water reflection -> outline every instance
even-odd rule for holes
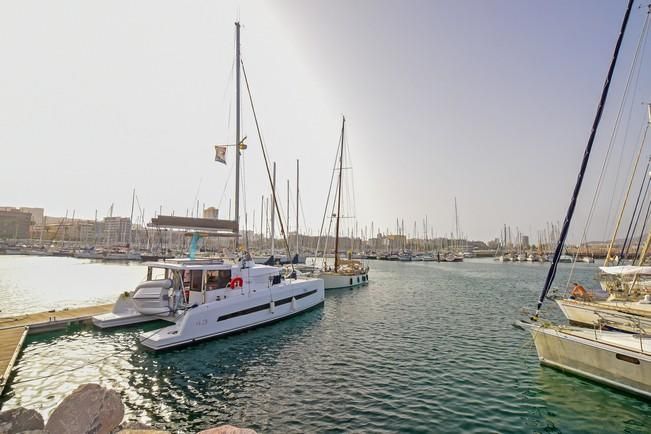
[[[373,261],[370,285],[353,290],[337,290],[326,293],[325,307],[250,332],[162,353],[150,353],[135,345],[141,330],[154,330],[160,323],[105,332],[86,327],[32,338],[26,348],[5,406],[23,405],[36,408],[46,414],[68,393],[83,382],[94,381],[121,391],[129,416],[174,431],[192,431],[223,422],[254,428],[260,432],[439,432],[599,432],[608,431],[639,432],[651,425],[649,404],[597,385],[539,366],[530,335],[511,326],[523,306],[533,306],[548,268],[537,264],[503,264],[490,261],[468,261],[457,264],[417,263],[409,264]],[[596,266],[576,266],[575,278],[585,283],[595,278]],[[568,279],[570,267],[561,263],[558,282]],[[554,303],[546,303],[547,316],[561,317]],[[118,275],[122,269],[115,265],[111,272]],[[45,379],[39,378],[71,369]]]
[[[541,367],[534,372],[538,392],[537,397],[544,401],[546,411],[540,413],[546,425],[556,427],[559,432],[607,432],[648,433],[651,426],[651,404],[642,400],[615,391],[606,386],[548,367]]]
[[[126,406],[128,417],[166,427],[191,427],[195,421],[204,421],[209,424],[216,418],[220,421],[227,421],[237,407],[231,401],[240,399],[247,394],[250,378],[264,376],[265,370],[273,370],[279,354],[314,330],[322,316],[322,307],[279,323],[228,337],[204,342],[185,348],[157,353],[144,350],[136,344],[138,333],[151,331],[166,324],[162,322],[126,328],[114,331],[102,331],[87,327],[71,327],[66,331],[37,336],[29,341],[4,401],[8,408],[19,405],[37,409],[46,417],[62,399],[80,384],[86,382],[96,382],[120,391]]]

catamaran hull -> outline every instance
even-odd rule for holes
[[[228,335],[275,322],[309,310],[324,303],[324,288],[322,279],[307,279],[288,285],[283,289],[274,288],[273,302],[268,291],[260,291],[260,295],[251,295],[259,301],[247,299],[238,304],[233,304],[229,306],[221,306],[215,303],[201,305],[186,311],[182,314],[174,325],[160,329],[152,333],[143,333],[140,337],[140,343],[145,347],[152,350],[162,350],[191,344],[196,342]]]
[[[132,292],[119,296],[110,313],[93,316],[92,321],[94,325],[100,328],[105,329],[143,323],[162,319],[169,320],[170,313],[169,308],[152,310],[152,314],[146,314],[136,308]]]
[[[138,324],[162,319],[164,319],[156,316],[144,315],[136,311],[131,311],[133,312],[110,313],[94,316],[92,319],[94,325],[102,329],[106,329],[131,325]]]
[[[651,399],[651,356],[647,353],[635,352],[612,345],[604,344],[597,340],[584,338],[561,332],[553,328],[548,328],[535,325],[522,325],[530,330],[536,347],[540,363],[585,378],[634,394]]]
[[[651,334],[651,305],[641,305],[634,303],[613,303],[609,307],[609,302],[595,303],[569,299],[557,299],[556,302],[565,316],[569,320],[571,324],[591,327],[600,322],[607,328],[635,333],[641,329]],[[635,308],[636,313],[630,313],[631,308]]]

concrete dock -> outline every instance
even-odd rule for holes
[[[8,381],[22,349],[26,336],[32,334],[66,328],[69,324],[89,322],[92,316],[110,312],[113,304],[105,304],[96,306],[84,307],[20,315],[0,319],[0,396],[4,393],[4,388]]]

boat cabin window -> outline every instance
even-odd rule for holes
[[[207,273],[206,288],[208,290],[223,288],[227,287],[231,279],[231,270],[212,270],[205,272]]]
[[[168,269],[156,268],[148,267],[147,276],[147,281],[155,280],[159,280],[166,279],[170,278],[169,271]]]
[[[184,287],[191,290],[196,291],[202,291],[202,270],[185,270],[183,273],[183,279]]]

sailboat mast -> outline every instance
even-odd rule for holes
[[[289,238],[290,228],[290,183],[288,178],[287,181],[287,210],[286,214],[287,222],[287,235]]]
[[[459,235],[458,220],[457,201],[455,196],[454,200],[455,208],[455,222],[456,240],[457,238],[456,243],[459,244]],[[456,247],[458,248],[458,244]]]
[[[608,93],[624,34],[633,4],[633,0],[629,0],[617,41],[608,73],[605,81],[600,100],[592,127],[590,135],[584,154],[580,169],[564,222],[559,236],[554,254],[543,289],[537,303],[536,312],[533,318],[537,318],[543,302],[553,282],[573,215],[577,199],[580,191],[594,141]]]
[[[340,218],[341,200],[342,182],[343,160],[344,135],[345,121],[345,117],[342,117],[342,125],[340,149],[340,160],[339,177],[338,190],[337,201],[338,199],[337,210],[336,229],[335,248],[334,271],[337,272],[339,263],[338,257],[339,237]]]
[[[275,215],[276,209],[275,205],[276,201],[276,194],[275,190],[276,182],[276,161],[273,164],[273,171],[272,194],[271,218],[271,255],[274,256],[275,252]]]
[[[647,123],[634,163],[629,179],[628,185],[617,221],[615,227],[612,238],[609,244],[604,264],[604,266],[608,266],[612,262],[617,262],[618,265],[621,260],[621,254],[617,261],[616,261],[610,256],[615,244],[617,234],[624,216],[624,214],[633,183],[634,182],[637,169],[644,147],[649,127],[649,123]],[[623,254],[628,237],[628,233],[622,248],[622,252]]]
[[[264,195],[262,195],[261,200],[261,207],[260,220],[261,218],[260,229],[261,233],[260,234],[260,249],[264,249],[264,218],[265,214],[264,199]]]
[[[240,23],[235,21],[236,33],[236,115],[236,134],[235,153],[236,157],[235,176],[235,227],[236,234],[235,243],[236,251],[239,247],[239,208],[240,180],[240,140],[241,142],[240,131],[240,73],[241,68],[240,49]]]
[[[131,226],[133,225],[132,220],[133,222],[133,215],[135,199],[135,187],[133,190],[132,196],[132,200],[130,218],[129,230],[128,239],[128,244],[129,250],[131,247],[132,235]]]
[[[296,254],[299,255],[299,161],[297,158],[296,163],[296,227]]]

